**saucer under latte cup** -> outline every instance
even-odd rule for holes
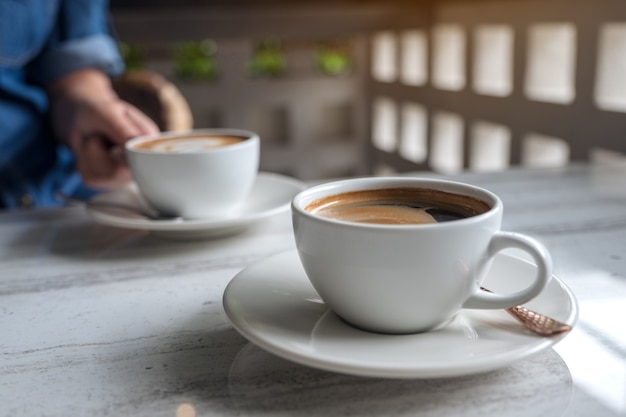
[[[142,195],[150,205],[163,214],[182,217],[186,219],[200,219],[230,217],[235,216],[252,189],[258,172],[260,147],[260,139],[256,133],[237,129],[199,129],[185,132],[167,132],[135,138],[127,142],[125,147],[128,162],[135,181]]]
[[[292,200],[292,215],[295,240],[299,257],[308,278],[325,303],[339,316],[356,327],[376,332],[397,334],[424,332],[446,323],[462,308],[501,309],[525,303],[537,296],[551,279],[552,266],[551,257],[543,245],[531,237],[517,233],[501,231],[503,204],[499,197],[487,190],[467,184],[441,180],[400,177],[377,177],[352,179],[317,185],[301,192]],[[514,293],[494,294],[483,292],[480,288],[494,258],[499,252],[508,248],[521,249],[529,254],[537,265],[536,275],[530,284],[522,284]]]

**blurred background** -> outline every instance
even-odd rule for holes
[[[186,0],[112,0],[112,15],[129,71],[149,71],[161,75],[178,89],[191,114],[193,127],[236,127],[258,131],[262,140],[261,169],[309,180],[350,175],[383,174],[426,169],[450,174],[461,170],[496,171],[517,165],[536,166],[557,166],[581,160],[621,160],[626,146],[626,5],[623,0],[472,0],[386,1]]]

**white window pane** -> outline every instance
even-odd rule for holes
[[[513,40],[514,36],[512,28],[506,25],[482,25],[477,28],[474,36],[475,52],[473,74],[473,86],[476,92],[487,95],[500,96],[507,96],[512,92],[513,58]]]
[[[401,40],[401,81],[408,85],[420,86],[426,84],[427,80],[427,40],[425,32],[421,30],[414,30],[403,32]]]
[[[606,23],[600,28],[599,43],[599,53],[596,84],[595,87],[595,99],[598,107],[605,110],[609,110],[626,112],[626,23]]]
[[[522,147],[522,161],[523,165],[534,167],[550,167],[566,165],[569,161],[569,145],[563,140],[559,138],[537,134],[530,134],[523,138]]]
[[[575,72],[576,42],[576,29],[574,25],[569,23],[553,23],[551,24],[538,24],[531,26],[529,33],[528,55],[525,84],[525,92],[528,98],[539,101],[559,103],[569,103],[573,101],[575,94],[574,82]]]
[[[402,123],[401,130],[401,138],[399,150],[399,154],[406,159],[419,163],[425,161],[427,157],[427,112],[424,106],[413,103],[407,103],[402,106],[402,115],[401,119]]]
[[[466,83],[465,70],[465,33],[463,29],[460,25],[452,24],[439,24],[433,30],[433,68],[432,81],[434,86],[439,89],[457,91],[463,89]]]
[[[471,134],[471,148],[469,165],[472,170],[479,171],[496,171],[506,169],[509,165],[511,131],[507,126],[481,121],[473,124]]]
[[[393,152],[397,147],[397,106],[395,102],[388,98],[378,98],[373,103],[373,115],[372,140],[375,147],[388,152]]]
[[[372,76],[375,80],[383,82],[394,82],[397,78],[397,39],[393,32],[386,31],[375,34],[372,40],[372,57],[371,66]]]
[[[449,173],[458,171],[463,168],[463,137],[464,123],[462,118],[456,114],[445,112],[437,112],[433,118],[431,164],[435,170]]]

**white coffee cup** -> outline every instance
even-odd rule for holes
[[[235,216],[253,187],[258,171],[260,147],[260,139],[256,133],[237,129],[201,129],[185,132],[167,132],[135,138],[126,143],[126,156],[135,181],[141,193],[148,203],[161,213],[191,219],[221,218]]]
[[[462,308],[501,309],[525,303],[539,294],[551,278],[552,263],[550,255],[542,244],[529,236],[500,230],[503,210],[502,201],[494,194],[484,189],[462,183],[439,180],[402,177],[379,177],[350,179],[318,185],[300,192],[292,201],[292,217],[297,250],[306,274],[323,301],[343,319],[359,328],[377,332],[398,334],[428,331],[448,321]],[[338,218],[329,218],[306,209],[337,201],[332,196],[342,195],[344,202],[357,197],[348,192],[367,190],[396,189],[407,188],[412,195],[415,189],[437,190],[486,203],[485,211],[474,216],[432,224],[379,224],[361,223]],[[537,264],[537,274],[531,284],[517,292],[509,294],[491,294],[479,289],[495,255],[506,248],[516,248],[527,252]]]

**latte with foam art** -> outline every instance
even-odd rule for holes
[[[167,153],[193,153],[213,150],[219,148],[235,144],[247,139],[239,136],[221,135],[192,135],[186,136],[160,138],[138,143],[134,145],[134,149],[149,151]]]

